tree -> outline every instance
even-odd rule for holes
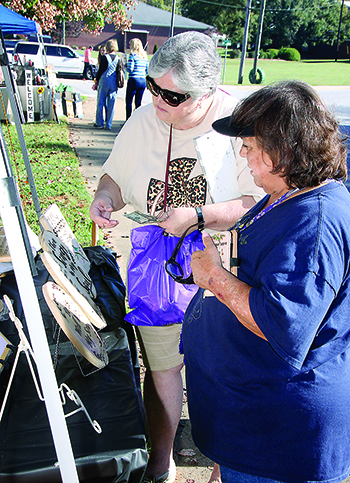
[[[136,3],[135,0],[10,0],[0,1],[0,3],[9,8],[28,18],[36,21],[41,27],[44,32],[49,32],[54,29],[57,23],[65,20],[78,22],[83,21],[83,30],[88,32],[97,34],[101,32],[106,22],[115,24],[116,29],[121,29],[130,28],[132,21],[127,19],[127,11]]]
[[[265,14],[262,35],[262,45],[278,48],[283,47],[294,47],[301,51],[302,46],[323,43],[333,45],[336,40],[340,14],[341,0],[276,0],[266,3]],[[246,0],[219,0],[211,2],[207,0],[182,0],[182,14],[192,19],[213,25],[222,33],[226,34],[236,43],[242,43],[245,17]],[[248,44],[253,45],[255,41],[260,5],[260,0],[253,0],[252,5],[250,21]],[[350,37],[350,14],[349,9],[344,9],[342,20],[342,27],[340,41]]]
[[[293,46],[299,49],[306,44],[313,44],[326,42],[332,45],[336,39],[341,5],[338,0],[275,0],[273,10],[267,6],[265,14],[265,27],[263,33],[263,43],[267,43],[276,46]]]
[[[172,11],[173,3],[174,0],[144,0],[144,3],[146,3],[152,6],[168,11]],[[181,14],[181,0],[175,0],[175,13],[177,14]]]
[[[246,11],[246,0],[226,0],[223,2],[210,2],[206,0],[182,0],[182,15],[192,19],[206,23],[215,27],[220,33],[225,34],[235,43],[242,43],[244,31]],[[251,13],[249,35],[249,43],[255,40],[258,16],[260,6],[253,8]]]

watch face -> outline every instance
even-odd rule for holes
[[[108,364],[108,355],[106,349],[102,340],[84,313],[68,293],[67,293],[58,285],[52,282],[47,282],[42,288],[45,299],[53,315],[63,331],[78,351],[92,364],[100,369],[104,367]]]

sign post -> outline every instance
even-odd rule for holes
[[[231,40],[229,39],[225,39],[224,41],[223,39],[222,45],[225,46],[225,55],[223,71],[222,84],[224,84],[225,78],[226,65],[227,55],[227,51],[229,46],[231,46]]]

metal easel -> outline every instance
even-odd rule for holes
[[[16,369],[18,363],[19,357],[22,352],[25,354],[32,377],[39,400],[43,402],[45,401],[44,397],[42,394],[34,369],[32,361],[35,361],[35,357],[33,351],[25,334],[23,328],[21,321],[16,316],[11,301],[7,295],[4,295],[4,300],[9,311],[10,318],[14,323],[19,335],[19,343],[13,364],[9,380],[0,411],[0,424],[2,419],[2,418],[10,391],[13,379]],[[83,411],[94,430],[99,434],[103,431],[102,430],[98,422],[91,419],[88,412],[77,393],[69,388],[67,384],[63,383],[58,387],[63,407],[66,403],[65,391],[68,398],[75,403],[78,408],[64,415],[66,419],[78,412]]]
[[[53,439],[63,483],[79,483],[72,449],[53,366],[45,332],[40,308],[34,284],[33,277],[36,271],[27,233],[18,190],[11,168],[2,130],[0,128],[0,213],[7,241],[22,305],[35,358]],[[25,164],[37,215],[40,216],[40,209],[21,124],[21,108],[13,80],[4,44],[1,28],[0,29],[0,64],[8,93]]]

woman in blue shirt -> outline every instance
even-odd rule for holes
[[[255,182],[268,194],[237,222],[239,268],[237,278],[222,267],[220,257],[210,237],[204,237],[206,249],[192,254],[192,267],[195,282],[201,287],[187,309],[183,325],[183,342],[186,364],[188,402],[194,442],[204,454],[220,465],[223,483],[307,483],[311,482],[336,483],[344,480],[350,472],[350,195],[342,182],[347,176],[345,140],[336,121],[312,88],[299,81],[286,81],[262,88],[241,102],[230,117],[216,121],[212,127],[222,134],[243,137],[242,155],[246,158]]]
[[[126,94],[126,119],[130,118],[132,111],[132,103],[135,96],[135,109],[141,106],[143,94],[146,87],[146,75],[148,75],[148,59],[146,51],[143,48],[141,40],[136,38],[130,40],[129,47],[130,45],[130,54],[127,62],[126,69],[129,75],[128,78]]]

